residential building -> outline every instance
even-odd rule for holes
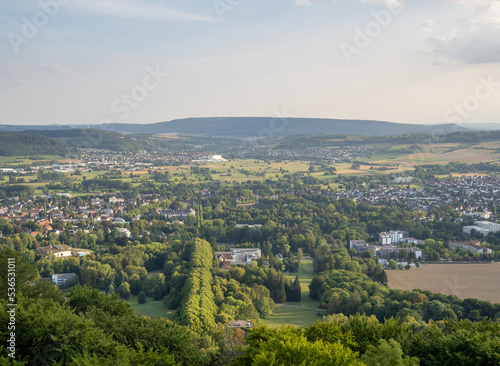
[[[129,238],[131,237],[131,233],[128,229],[124,228],[117,228],[117,233],[121,236],[125,236]]]
[[[351,240],[349,246],[350,248],[354,249],[359,253],[366,250],[373,250],[376,258],[379,262],[384,263],[381,259],[390,257],[394,252],[399,259],[401,250],[405,250],[410,253],[411,252],[415,254],[415,258],[418,259],[422,257],[422,252],[420,248],[414,247],[405,248],[392,245],[374,245],[366,243],[364,240]]]
[[[379,235],[379,243],[382,245],[391,245],[391,234],[387,232],[381,232]]]
[[[391,243],[400,243],[403,239],[403,232],[401,231],[395,230],[397,231],[391,231],[389,232],[391,241]]]
[[[74,273],[66,273],[62,274],[53,274],[52,277],[52,282],[60,286],[64,285],[67,281],[70,278],[77,275]]]
[[[488,248],[484,247],[481,246],[479,240],[472,240],[467,242],[457,241],[448,241],[448,247],[452,249],[463,249],[469,251],[469,253],[473,254],[478,253],[487,254],[492,253],[492,250]]]
[[[190,208],[188,209],[181,209],[177,210],[169,209],[163,211],[163,215],[168,219],[176,218],[181,220],[186,218],[187,216],[191,215],[196,216],[196,212],[194,209]]]
[[[475,225],[479,226],[488,230],[492,232],[499,232],[500,230],[500,224],[494,222],[486,221],[475,221]]]
[[[252,328],[251,322],[247,321],[244,321],[240,320],[238,321],[233,321],[229,322],[229,327],[232,328]]]
[[[250,263],[255,260],[259,259],[261,256],[261,250],[258,248],[231,248],[229,252],[216,252],[215,256],[221,263],[221,265],[226,262],[232,265],[239,264],[246,264]],[[227,267],[227,264],[224,265]]]
[[[475,225],[469,225],[463,227],[463,232],[467,234],[471,235],[473,231],[480,233],[485,236],[486,236],[489,234],[490,230],[486,229],[486,228]]]
[[[58,258],[67,258],[72,256],[75,251],[74,249],[67,245],[63,244],[59,245],[54,245],[43,247],[36,249],[36,253],[42,256],[47,256],[51,254]]]

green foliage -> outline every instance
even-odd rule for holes
[[[230,365],[274,365],[278,366],[293,365],[314,366],[325,365],[362,365],[357,358],[358,354],[339,341],[332,343],[322,340],[309,340],[301,329],[291,328],[269,329],[260,327],[251,331],[246,340],[249,346],[245,354],[235,359]]]
[[[0,156],[14,156],[37,155],[65,155],[70,151],[70,147],[65,142],[50,138],[26,133],[12,133],[0,132]]]
[[[200,333],[207,333],[215,324],[215,315],[217,312],[217,307],[214,301],[214,294],[212,290],[212,276],[211,271],[213,259],[212,249],[209,243],[200,239],[195,239],[191,246],[192,247],[190,261],[190,272],[183,290],[185,294],[180,314],[181,323],[188,326],[194,331]]]
[[[145,304],[147,301],[147,296],[145,292],[144,291],[140,291],[142,292],[139,292],[138,297],[138,303],[141,304]]]
[[[152,148],[152,144],[148,141],[143,139],[132,138],[120,134],[116,132],[97,129],[68,129],[64,130],[33,130],[28,132],[33,134],[50,137],[50,140],[55,140],[59,143],[65,146],[70,145],[79,148],[87,148],[104,149],[118,151],[131,151],[146,150]]]
[[[288,301],[296,302],[300,302],[301,300],[301,287],[299,279],[297,275],[292,285],[289,281],[286,281],[285,285],[286,299]]]
[[[364,274],[342,270],[334,270],[317,275],[310,283],[310,295],[312,299],[318,299],[329,314],[340,313],[351,315],[358,313],[369,315],[374,315],[381,321],[393,317],[404,317],[408,316],[417,319],[426,321],[433,320],[443,320],[470,319],[478,321],[486,317],[493,319],[500,309],[500,304],[493,304],[475,299],[469,299],[461,300],[452,295],[447,295],[417,290],[412,291],[394,290],[372,280]]]
[[[419,364],[418,358],[412,357],[404,356],[400,344],[392,338],[387,341],[381,338],[380,343],[377,347],[370,345],[368,349],[361,359],[367,366],[418,366]]]

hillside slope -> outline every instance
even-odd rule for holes
[[[467,131],[468,129],[453,124],[431,125],[424,125],[397,123],[379,121],[361,120],[322,119],[310,118],[289,118],[283,119],[268,117],[212,117],[208,118],[189,118],[149,124],[135,124],[115,123],[96,125],[90,125],[93,129],[97,129],[128,134],[150,134],[173,133],[191,135],[250,137],[279,137],[296,135],[319,134],[337,135],[342,134],[372,136],[380,136],[401,134],[424,133],[428,134],[439,133],[439,134],[460,131]],[[68,125],[23,126],[5,125],[0,125],[0,131],[45,130],[58,130],[75,129],[82,126]]]

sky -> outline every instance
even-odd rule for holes
[[[66,0],[14,1],[0,0],[0,124],[49,124],[150,123],[190,117],[229,117],[233,116],[300,117],[379,120],[392,122],[429,124],[452,123],[460,124],[500,122],[500,0],[144,0]]]

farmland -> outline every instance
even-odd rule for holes
[[[476,298],[489,301],[496,303],[500,303],[500,283],[497,278],[500,278],[500,263],[492,263],[490,264],[427,264],[417,269],[412,269],[408,271],[398,271],[400,270],[387,271],[387,275],[389,280],[388,284],[390,288],[406,290],[419,289],[442,293],[448,295],[455,295],[461,299],[468,298]]]

